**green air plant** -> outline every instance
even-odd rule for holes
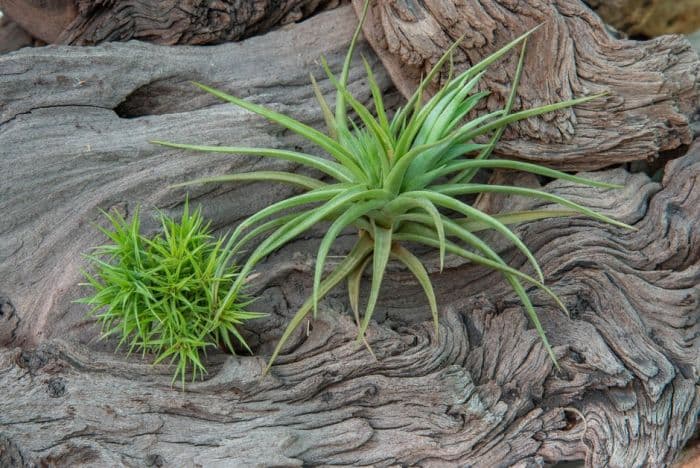
[[[528,188],[472,183],[474,176],[479,169],[512,169],[598,187],[619,188],[615,185],[593,181],[525,162],[488,159],[508,123],[579,104],[600,97],[595,95],[511,113],[522,69],[526,40],[532,30],[448,81],[427,101],[422,100],[427,87],[442,67],[450,61],[458,40],[427,74],[405,106],[389,117],[379,88],[368,62],[364,61],[374,106],[374,114],[348,91],[347,85],[351,59],[369,5],[367,1],[338,78],[322,59],[323,69],[337,90],[334,114],[312,76],[311,82],[327,125],[327,134],[274,111],[201,84],[194,84],[219,98],[260,115],[295,132],[324,150],[330,159],[290,150],[243,147],[204,146],[156,141],[160,145],[196,151],[255,155],[291,161],[324,173],[324,181],[289,172],[263,171],[235,174],[190,182],[209,182],[266,180],[297,185],[305,192],[273,204],[246,219],[234,230],[230,255],[234,255],[258,236],[267,236],[252,248],[239,276],[220,306],[222,310],[236,297],[245,277],[260,260],[318,223],[329,223],[316,257],[313,292],[290,321],[268,363],[268,370],[288,338],[312,310],[315,317],[319,300],[341,281],[346,280],[351,304],[359,330],[358,343],[363,339],[374,310],[389,259],[400,261],[414,275],[425,292],[437,330],[438,312],[435,295],[427,272],[419,259],[406,248],[405,243],[423,244],[438,249],[441,269],[447,252],[501,272],[521,300],[555,365],[556,359],[522,282],[540,287],[565,311],[564,303],[544,284],[542,272],[532,253],[506,225],[527,221],[579,213],[620,227],[626,225],[556,195]],[[472,119],[467,119],[489,93],[475,91],[487,67],[521,43],[522,47],[512,88],[504,108]],[[461,200],[460,196],[487,192],[531,197],[561,204],[566,210],[539,210],[489,215]],[[535,271],[534,277],[508,266],[476,233],[488,229],[499,232],[524,254]],[[359,231],[356,244],[325,278],[325,261],[336,238],[349,226]],[[362,318],[359,312],[361,275],[371,265],[371,287]],[[349,118],[348,109],[355,111],[357,123]]]
[[[111,225],[111,229],[99,228],[111,242],[98,247],[87,257],[96,272],[83,274],[95,293],[78,301],[92,306],[91,314],[97,317],[102,326],[103,336],[120,335],[119,347],[127,343],[130,353],[136,350],[155,355],[154,365],[169,358],[170,363],[176,362],[173,383],[180,376],[184,388],[186,369],[191,368],[193,381],[206,372],[200,356],[210,347],[223,346],[229,351],[235,353],[232,337],[244,348],[251,351],[237,328],[246,321],[263,315],[245,310],[250,302],[241,291],[240,277],[228,261],[223,238],[215,240],[210,233],[209,225],[204,223],[200,208],[191,213],[187,202],[180,222],[160,213],[162,232],[150,237],[141,234],[139,212],[135,212],[130,223],[118,214],[104,213]]]

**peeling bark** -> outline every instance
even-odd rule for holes
[[[441,314],[438,336],[434,335],[427,303],[409,273],[392,265],[368,336],[378,360],[354,345],[355,330],[342,289],[333,292],[324,302],[318,319],[292,338],[268,377],[260,379],[265,359],[290,317],[310,292],[314,256],[323,227],[268,257],[251,286],[268,318],[251,322],[245,334],[257,357],[209,355],[207,380],[189,385],[185,393],[170,386],[171,369],[111,351],[114,343],[97,341],[98,329],[73,300],[87,293],[80,285],[81,254],[103,241],[92,225],[102,221],[97,208],[131,212],[141,203],[144,221],[156,207],[175,215],[186,193],[168,185],[203,176],[253,169],[294,169],[293,165],[245,157],[184,153],[147,144],[154,138],[196,143],[311,147],[262,119],[197,92],[187,81],[195,79],[275,108],[318,127],[323,124],[307,79],[312,70],[325,94],[332,100],[332,87],[315,62],[321,54],[338,70],[356,21],[350,8],[339,8],[289,28],[231,45],[168,48],[135,42],[84,48],[56,47],[26,49],[0,58],[0,172],[5,188],[0,203],[0,419],[0,464],[123,466],[360,464],[503,465],[534,466],[557,461],[585,459],[589,466],[663,466],[674,459],[695,428],[700,404],[700,230],[700,143],[668,165],[662,183],[620,168],[586,175],[626,186],[621,190],[598,190],[563,182],[549,183],[546,189],[638,227],[628,232],[581,217],[526,223],[516,231],[536,255],[549,284],[567,305],[572,317],[563,315],[545,294],[529,291],[562,366],[555,371],[516,299],[497,274],[453,258],[440,275],[436,253],[422,253],[434,280]],[[188,194],[221,233],[271,201],[288,195],[291,189],[268,184],[194,186]],[[393,108],[399,103],[388,76],[364,41],[358,51],[368,57]],[[351,66],[351,90],[365,102],[370,101],[359,57]],[[487,238],[515,268],[528,268],[521,255],[494,236]],[[508,199],[510,209],[536,206],[529,200]],[[494,210],[506,204],[490,198],[485,205]]]

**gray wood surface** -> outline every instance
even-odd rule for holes
[[[311,70],[328,96],[331,89],[317,62],[322,53],[337,70],[356,21],[347,6],[316,16],[306,22],[239,43],[202,48],[157,46],[136,42],[81,48],[58,46],[28,49],[0,56],[0,166],[2,184],[0,242],[0,465],[117,466],[251,466],[323,464],[526,466],[584,458],[589,466],[662,466],[670,462],[692,434],[700,407],[700,233],[700,144],[669,165],[662,183],[618,168],[588,175],[626,185],[621,191],[596,190],[556,181],[545,188],[634,225],[638,231],[625,231],[579,217],[524,224],[516,230],[539,259],[549,285],[564,299],[573,316],[565,317],[545,295],[530,291],[563,370],[555,371],[518,302],[498,274],[452,259],[440,275],[434,253],[422,253],[434,277],[442,319],[438,336],[433,335],[427,304],[410,274],[392,265],[369,336],[378,360],[353,344],[356,332],[341,288],[324,301],[319,320],[309,323],[309,334],[298,332],[267,378],[260,379],[265,358],[296,308],[310,292],[313,258],[323,227],[272,255],[259,269],[250,289],[262,296],[259,305],[270,317],[252,322],[246,333],[258,357],[210,355],[208,380],[188,386],[186,393],[170,386],[171,369],[111,351],[113,343],[98,342],[96,326],[85,317],[86,308],[71,302],[87,292],[79,286],[83,252],[103,241],[92,224],[102,222],[98,209],[117,209],[129,214],[141,203],[147,215],[157,208],[177,214],[186,193],[169,185],[201,176],[290,165],[247,157],[183,153],[149,145],[152,138],[198,143],[306,147],[299,139],[257,117],[197,92],[187,80],[203,81],[290,114],[313,125],[322,125],[307,78]],[[269,184],[198,186],[188,192],[222,233],[266,204],[287,195],[289,189]],[[395,106],[400,99],[367,43],[359,49],[372,62],[381,86]],[[361,62],[353,62],[350,87],[364,100],[368,99]],[[489,237],[514,267],[527,268],[523,257]],[[528,201],[511,199],[508,208],[534,206]],[[486,205],[496,211],[505,201],[489,198]]]

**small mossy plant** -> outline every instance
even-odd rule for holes
[[[263,180],[292,184],[302,188],[304,192],[268,206],[241,222],[230,240],[232,256],[246,248],[250,251],[239,276],[219,306],[221,312],[237,297],[246,277],[260,260],[320,222],[329,225],[320,245],[316,259],[312,294],[291,319],[268,362],[268,370],[289,337],[311,311],[316,316],[319,299],[345,279],[358,328],[358,343],[362,342],[376,306],[388,261],[398,260],[414,275],[427,297],[437,333],[438,307],[429,275],[420,260],[406,248],[407,243],[423,244],[438,250],[441,270],[447,252],[500,272],[519,297],[553,362],[557,361],[523,283],[529,283],[543,290],[565,311],[564,303],[547,286],[535,257],[508,225],[546,218],[582,214],[623,228],[629,226],[551,193],[530,188],[474,183],[474,175],[481,169],[512,169],[601,188],[616,188],[620,186],[590,180],[530,163],[489,158],[505,127],[513,122],[600,98],[600,94],[511,113],[522,69],[526,40],[532,30],[448,81],[429,99],[423,100],[427,88],[442,67],[450,62],[458,40],[434,66],[405,105],[390,117],[370,66],[364,62],[373,101],[374,113],[350,93],[347,87],[351,58],[370,2],[366,2],[339,76],[333,75],[325,60],[321,61],[326,74],[337,90],[334,113],[311,75],[312,86],[326,121],[326,134],[289,117],[199,83],[195,85],[221,99],[258,114],[298,134],[324,150],[330,158],[290,150],[231,146],[210,146],[154,141],[161,145],[195,151],[255,155],[294,162],[324,173],[323,181],[290,172],[258,171],[197,180],[190,183]],[[510,94],[502,109],[467,119],[489,93],[475,91],[487,68],[518,45],[522,47]],[[536,210],[489,215],[464,201],[460,196],[493,193],[531,197],[562,205],[565,210]],[[528,260],[534,271],[534,277],[511,267],[476,233],[492,229],[510,241]],[[360,232],[354,246],[334,268],[324,277],[327,256],[337,237],[349,226]],[[360,281],[367,267],[371,272],[371,286],[364,312],[360,317]],[[349,107],[356,113],[357,122],[348,116]],[[247,248],[260,235],[264,240]]]
[[[101,322],[103,337],[115,335],[119,337],[119,346],[127,345],[129,353],[138,351],[155,355],[154,365],[166,360],[175,364],[173,384],[179,377],[184,388],[186,372],[191,369],[192,381],[206,372],[201,359],[208,348],[221,347],[235,354],[234,340],[245,349],[251,351],[238,328],[246,321],[264,315],[248,311],[247,307],[251,301],[243,293],[235,267],[231,266],[224,245],[224,238],[215,239],[211,234],[209,224],[205,224],[200,208],[192,212],[186,202],[181,219],[177,221],[163,213],[159,215],[162,231],[152,236],[141,234],[139,211],[135,211],[129,223],[119,213],[103,213],[109,221],[111,229],[98,227],[111,242],[95,248],[92,254],[86,256],[94,271],[83,275],[95,293],[78,301],[92,306],[91,314]],[[230,294],[235,284],[236,294]]]

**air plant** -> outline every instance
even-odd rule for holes
[[[238,328],[246,321],[265,315],[247,311],[250,300],[242,292],[240,285],[236,285],[235,294],[230,293],[238,277],[234,267],[230,265],[223,238],[215,240],[210,233],[209,225],[204,223],[200,208],[191,213],[187,202],[180,220],[176,221],[164,214],[159,215],[163,231],[151,237],[140,234],[140,217],[137,209],[129,223],[118,213],[104,213],[111,225],[111,229],[98,227],[110,242],[95,248],[91,255],[86,256],[95,271],[83,273],[94,293],[78,301],[92,306],[91,315],[95,316],[102,327],[102,336],[120,336],[119,346],[128,344],[129,353],[137,350],[155,355],[154,364],[167,360],[176,363],[173,382],[180,376],[183,387],[187,370],[192,369],[192,381],[206,372],[200,356],[209,348],[222,346],[235,355],[233,338],[246,350],[250,350]]]
[[[505,127],[510,123],[599,98],[600,94],[511,113],[522,70],[526,41],[532,30],[451,79],[424,103],[424,97],[428,86],[451,57],[458,41],[440,58],[405,105],[389,117],[381,92],[369,64],[364,60],[375,113],[351,94],[347,87],[351,58],[369,5],[367,0],[338,78],[322,58],[323,69],[336,89],[335,112],[331,110],[312,75],[311,82],[328,130],[324,133],[287,116],[196,82],[197,87],[233,104],[260,115],[296,133],[324,150],[331,158],[282,149],[195,145],[154,141],[161,145],[195,151],[255,155],[294,162],[324,173],[323,181],[291,172],[259,171],[198,180],[189,183],[210,182],[271,181],[296,185],[305,192],[268,206],[241,222],[232,236],[229,255],[235,255],[260,235],[266,238],[252,247],[239,275],[220,305],[219,314],[236,298],[245,278],[259,261],[320,222],[329,224],[317,253],[312,294],[290,321],[267,364],[269,369],[286,341],[311,311],[316,317],[319,300],[341,281],[346,280],[351,306],[359,329],[357,341],[362,342],[374,311],[387,265],[391,258],[403,264],[414,275],[426,295],[437,332],[438,308],[429,275],[421,261],[404,244],[422,244],[438,250],[441,271],[448,253],[501,272],[520,299],[553,362],[557,361],[523,283],[535,285],[551,297],[565,311],[564,303],[544,283],[543,273],[530,250],[507,225],[545,218],[582,214],[615,226],[630,227],[559,196],[530,188],[474,183],[474,175],[481,169],[511,169],[596,187],[616,188],[620,186],[582,178],[531,163],[489,158]],[[522,46],[510,94],[503,109],[467,119],[489,93],[475,91],[487,68],[518,45]],[[559,204],[566,210],[536,210],[490,215],[461,200],[460,195],[494,193],[531,197]],[[524,254],[536,273],[534,277],[509,266],[476,232],[489,229],[498,232]],[[329,251],[341,232],[352,226],[359,233],[355,244],[329,274],[323,276]],[[371,286],[364,312],[360,317],[360,284],[363,273],[371,264]],[[355,122],[347,114],[352,108],[359,121]]]

